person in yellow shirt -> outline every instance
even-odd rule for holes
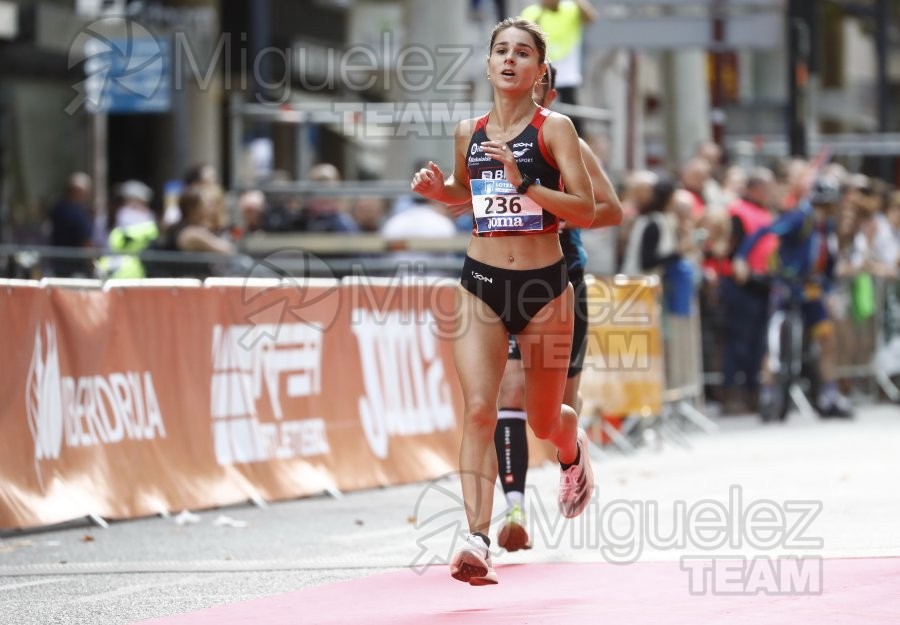
[[[547,42],[547,56],[553,63],[557,70],[557,80],[556,87],[559,97],[559,101],[568,104],[576,104],[576,90],[583,82],[582,69],[582,38],[584,25],[593,22],[597,16],[597,11],[588,0],[540,0],[522,10],[521,16],[538,24],[544,32]]]

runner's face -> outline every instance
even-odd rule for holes
[[[488,70],[494,87],[503,90],[515,91],[526,90],[531,92],[536,81],[542,78],[545,69],[544,64],[539,63],[539,54],[532,35],[526,31],[511,27],[497,33],[488,61]]]

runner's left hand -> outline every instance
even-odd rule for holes
[[[487,141],[480,144],[484,150],[485,154],[504,165],[504,172],[506,180],[515,186],[519,186],[522,182],[522,175],[518,167],[514,156],[511,149],[505,142],[495,141]]]

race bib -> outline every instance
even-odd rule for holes
[[[533,200],[517,193],[515,187],[505,179],[474,179],[470,181],[476,230],[480,234],[496,232],[526,232],[541,231],[543,227],[543,208]]]

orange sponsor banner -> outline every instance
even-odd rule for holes
[[[435,319],[431,304],[452,309],[453,290],[441,285],[422,286],[423,298],[409,298],[409,286],[366,287],[330,282],[308,281],[302,285],[224,284],[193,288],[141,287],[86,289],[11,287],[0,293],[3,358],[0,457],[0,528],[36,527],[94,514],[109,518],[129,518],[174,510],[203,508],[256,499],[275,500],[318,493],[331,488],[346,490],[425,480],[456,469],[459,446],[461,403],[449,341],[422,328]]]
[[[0,285],[0,397],[0,529],[38,527],[92,515],[115,520],[185,509],[200,509],[254,500],[283,500],[336,489],[345,491],[433,479],[457,469],[463,407],[453,356],[457,295],[455,281],[397,280],[309,280],[294,283],[287,280],[213,280],[193,286],[150,281],[119,286],[113,281],[102,288],[67,288],[19,282]],[[553,449],[532,439],[531,465],[554,459]]]
[[[617,276],[613,278],[588,278],[588,305],[589,321],[588,342],[581,382],[581,391],[584,403],[583,410],[590,414],[613,416],[632,415],[650,416],[658,414],[662,411],[665,376],[659,279],[654,276],[634,277]]]

